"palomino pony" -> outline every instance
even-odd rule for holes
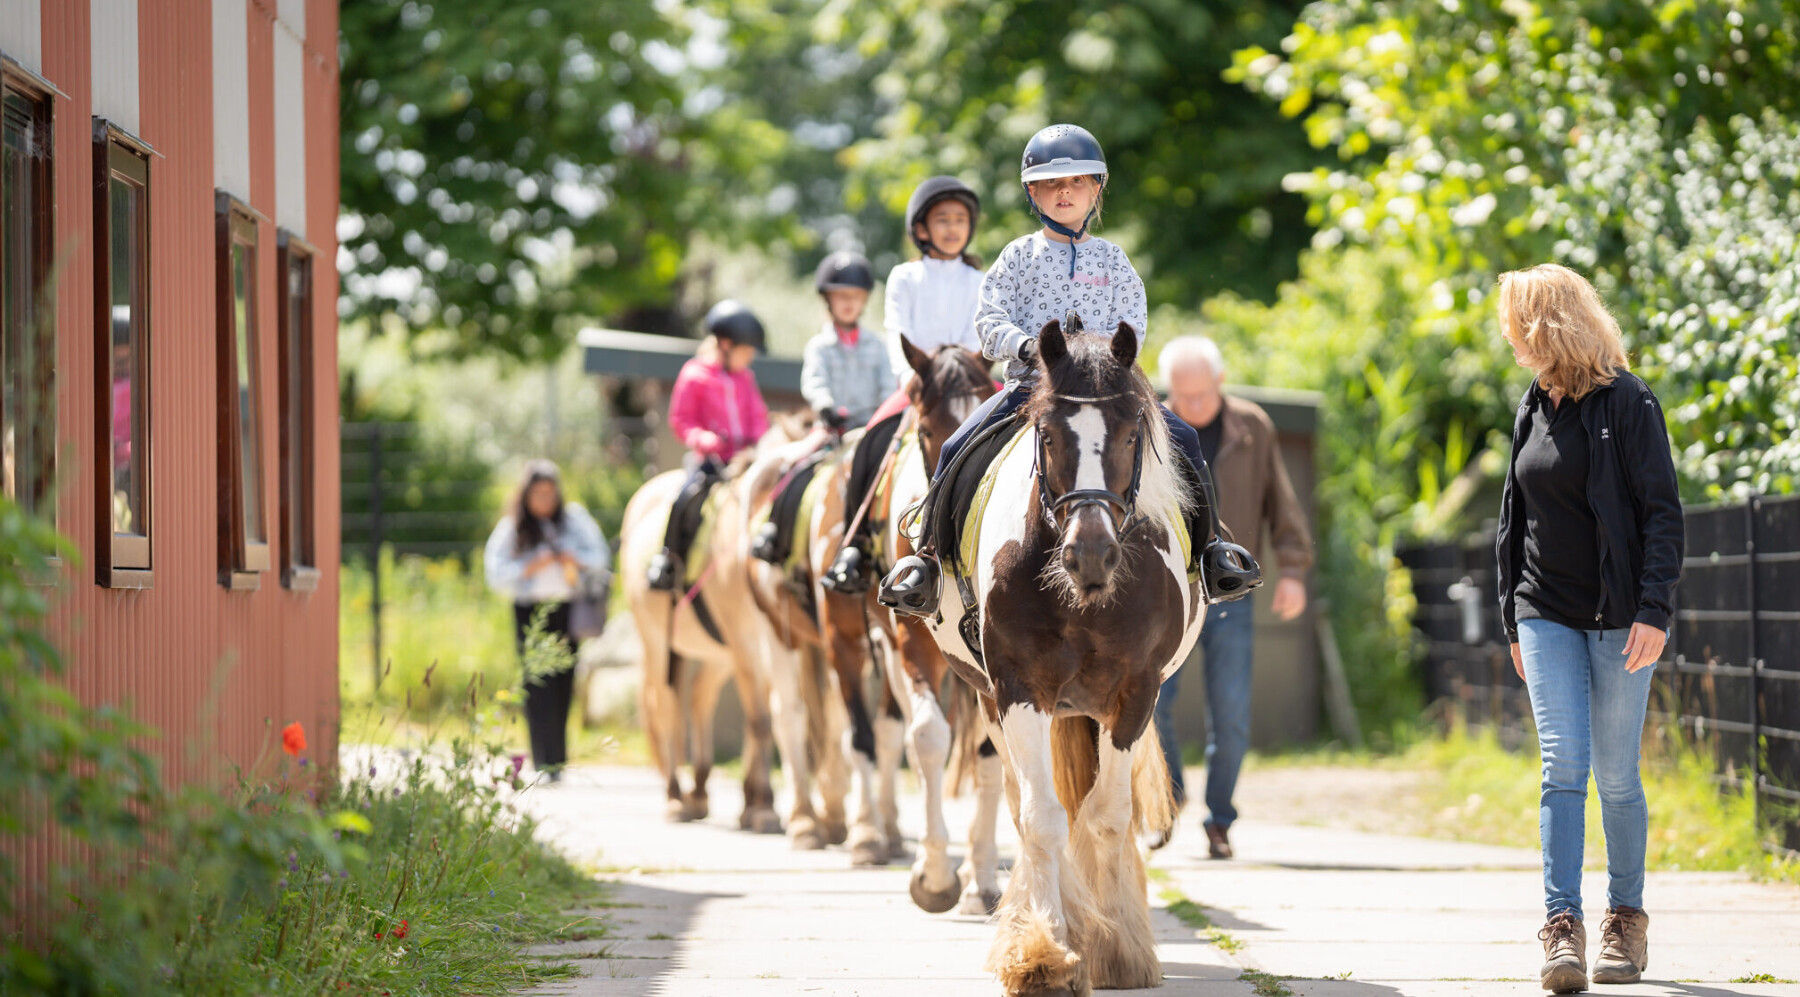
[[[1068,333],[1054,320],[1039,334],[1040,380],[1022,414],[1029,424],[996,461],[994,485],[973,537],[973,558],[960,567],[947,564],[942,619],[931,624],[934,637],[959,675],[976,687],[1005,768],[1007,796],[1022,843],[998,915],[998,936],[987,961],[1008,994],[1088,994],[1091,989],[1159,986],[1162,976],[1150,924],[1144,867],[1135,839],[1139,831],[1166,829],[1173,820],[1169,784],[1151,719],[1161,681],[1177,669],[1198,636],[1204,614],[1203,588],[1188,575],[1188,546],[1211,538],[1187,536],[1185,512],[1198,500],[1182,481],[1156,398],[1136,363],[1140,343],[1124,323],[1111,338]]]
[[[770,695],[776,663],[766,653],[771,644],[767,620],[754,609],[749,588],[747,519],[740,470],[751,458],[741,454],[715,490],[711,532],[696,541],[695,556],[709,559],[703,575],[692,587],[681,583],[673,593],[650,590],[646,576],[647,562],[662,546],[669,512],[686,478],[683,471],[664,472],[642,486],[629,502],[622,525],[618,567],[643,648],[640,712],[653,758],[667,786],[666,816],[673,821],[701,820],[708,814],[707,782],[714,758],[713,719],[725,681],[735,678],[745,717],[744,764],[744,805],[739,826],[762,834],[782,831],[770,780]],[[778,423],[762,445],[785,444],[794,431]],[[685,764],[692,767],[691,789],[683,791],[679,770]]]
[[[894,613],[876,603],[874,592],[852,595],[826,591],[821,609],[821,627],[841,688],[860,688],[859,673],[872,657],[868,649],[879,643],[884,649],[890,703],[898,708],[914,766],[925,792],[925,824],[909,887],[911,897],[923,910],[939,914],[959,905],[962,913],[988,914],[997,906],[999,857],[994,834],[1003,782],[998,757],[987,740],[974,698],[959,679],[956,685],[962,707],[954,713],[955,731],[937,697],[949,668],[923,621]],[[884,563],[913,552],[898,515],[925,495],[943,443],[995,389],[984,365],[962,348],[946,344],[928,355],[902,337],[903,354],[916,376],[908,384],[911,406],[883,469],[870,489],[865,515],[879,539]],[[973,769],[978,794],[976,815],[970,829],[970,849],[959,871],[950,861],[948,828],[943,809],[946,769],[953,743],[961,747],[959,769]],[[814,534],[814,562],[830,564],[842,540],[844,519],[841,512],[822,519]],[[852,757],[858,767],[880,765],[880,785],[892,784],[892,753],[880,752],[881,757]],[[888,709],[876,720],[876,747],[884,746]]]

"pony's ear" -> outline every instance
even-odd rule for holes
[[[1136,331],[1128,323],[1120,322],[1111,342],[1111,352],[1113,357],[1122,367],[1129,368],[1135,365],[1139,352],[1139,344]]]
[[[929,378],[931,370],[931,357],[912,343],[903,333],[900,338],[902,351],[905,358],[910,367],[922,378]]]
[[[1057,320],[1052,320],[1043,326],[1038,339],[1038,350],[1040,358],[1045,369],[1049,369],[1068,355],[1067,340],[1062,326]]]

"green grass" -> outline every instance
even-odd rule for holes
[[[1292,997],[1293,992],[1285,985],[1285,981],[1294,978],[1278,976],[1257,970],[1246,970],[1240,975],[1239,980],[1251,984],[1257,997]]]
[[[1732,979],[1728,982],[1744,984],[1794,984],[1795,980],[1776,977],[1767,973],[1757,973]]]
[[[1250,767],[1343,766],[1386,768],[1419,773],[1422,777],[1413,798],[1370,801],[1391,809],[1396,832],[1533,849],[1538,843],[1540,765],[1535,740],[1509,752],[1492,733],[1458,727],[1439,737],[1423,732],[1399,739],[1406,745],[1394,753],[1351,752],[1332,745],[1254,756]],[[1668,736],[1648,736],[1641,770],[1650,811],[1647,868],[1653,871],[1745,871],[1762,878],[1800,883],[1800,862],[1783,861],[1762,851],[1755,828],[1753,803],[1748,792],[1723,787],[1714,779],[1711,763],[1691,747]],[[1589,869],[1604,868],[1604,844],[1597,791],[1589,781],[1586,856]]]
[[[1166,903],[1166,909],[1186,926],[1194,930],[1209,943],[1224,952],[1234,954],[1244,948],[1244,943],[1223,930],[1216,927],[1200,905],[1184,895],[1180,890],[1166,885],[1158,894]]]

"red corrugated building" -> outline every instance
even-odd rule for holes
[[[161,733],[150,746],[174,781],[215,776],[279,747],[279,727],[301,721],[318,764],[336,758],[339,468],[336,423],[337,10],[335,0],[0,0],[0,55],[4,55],[4,159],[0,177],[0,409],[7,494],[48,514],[80,549],[80,562],[60,565],[54,624],[70,687],[86,702],[122,705]],[[53,859],[47,850],[26,860],[27,872]]]

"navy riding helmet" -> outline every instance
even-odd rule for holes
[[[839,251],[826,256],[818,265],[815,275],[815,288],[821,294],[831,290],[850,289],[873,290],[874,280],[871,263],[861,254],[850,251]]]
[[[766,337],[764,328],[752,311],[743,303],[733,299],[725,299],[714,305],[705,316],[703,324],[708,335],[730,339],[735,343],[752,346],[759,352],[766,352]]]
[[[1086,175],[1094,175],[1104,190],[1108,172],[1103,150],[1097,139],[1085,129],[1071,124],[1056,124],[1040,130],[1028,142],[1022,158],[1021,179],[1031,209],[1047,227],[1071,240],[1071,279],[1075,269],[1075,241],[1084,237],[1093,217],[1093,209],[1083,221],[1079,229],[1072,230],[1051,219],[1038,208],[1028,186],[1034,181]]]
[[[947,176],[936,176],[923,181],[910,196],[905,215],[908,235],[921,252],[929,252],[935,249],[928,238],[919,238],[916,227],[924,222],[931,208],[940,202],[950,198],[959,201],[969,210],[971,238],[979,217],[980,203],[978,195],[958,178]]]

